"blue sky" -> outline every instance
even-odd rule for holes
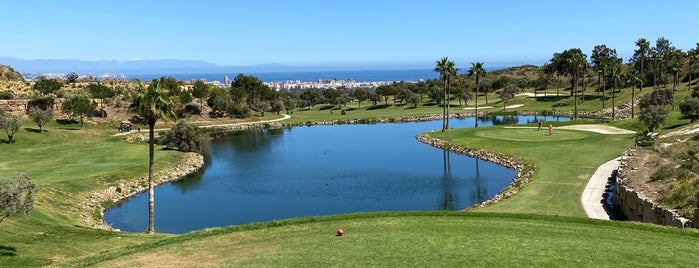
[[[296,66],[358,69],[384,67],[408,67],[431,68],[440,57],[449,56],[459,66],[466,66],[475,61],[484,61],[486,66],[496,67],[526,64],[543,64],[555,53],[571,48],[581,48],[588,56],[595,45],[603,44],[616,49],[626,62],[633,52],[635,39],[643,37],[653,42],[659,37],[668,38],[675,47],[685,50],[695,47],[699,39],[699,1],[606,0],[556,1],[535,0],[449,1],[392,1],[388,0],[318,1],[314,0],[280,1],[255,0],[239,1],[139,1],[123,0],[61,1],[3,1],[0,13],[0,25],[4,25],[0,39],[0,56],[27,59],[72,59],[95,60],[168,59],[201,60],[217,64],[238,66],[273,63]]]

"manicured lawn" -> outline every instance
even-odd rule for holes
[[[34,131],[35,125],[25,121],[24,127],[16,136],[16,144],[0,144],[0,176],[7,178],[12,177],[15,172],[23,172],[28,174],[38,187],[34,209],[30,216],[15,216],[4,220],[0,225],[0,266],[39,266],[85,254],[96,250],[148,241],[162,236],[149,237],[144,235],[119,233],[97,230],[86,226],[78,216],[83,208],[78,205],[91,193],[123,179],[134,179],[147,176],[148,162],[148,145],[141,143],[126,143],[122,137],[108,137],[116,131],[100,127],[89,127],[85,130],[75,130],[75,125],[61,125],[54,122],[47,127],[48,132],[40,133]],[[157,150],[156,155],[156,167],[160,169],[172,167],[183,157],[178,152]]]
[[[595,221],[586,219],[580,204],[580,195],[589,177],[600,164],[619,155],[633,144],[632,135],[605,135],[588,132],[556,129],[553,136],[530,129],[495,127],[453,130],[429,135],[462,145],[500,152],[537,165],[534,179],[517,194],[499,203],[467,213],[420,212],[400,213],[368,213],[297,219],[200,231],[184,235],[150,235],[101,231],[85,226],[79,216],[79,203],[91,193],[123,180],[144,177],[147,173],[147,144],[125,142],[122,137],[109,137],[115,130],[107,125],[88,125],[86,130],[76,130],[76,125],[61,125],[51,121],[47,133],[36,133],[34,123],[25,122],[23,130],[15,136],[17,144],[0,144],[0,176],[7,177],[18,171],[28,173],[39,186],[35,209],[30,216],[13,216],[0,223],[0,266],[38,266],[57,263],[67,267],[104,265],[113,267],[163,265],[187,267],[198,266],[511,266],[528,265],[559,266],[569,264],[580,266],[653,265],[693,266],[698,252],[695,246],[699,240],[697,230],[680,230],[629,223]],[[335,110],[330,114],[329,106],[318,105],[308,110],[297,110],[287,122],[296,123],[334,120],[390,118],[441,114],[443,108],[431,102],[420,103],[417,108],[394,104],[389,99],[389,105],[349,104],[346,116]],[[530,98],[521,95],[507,105],[525,104],[520,108],[510,110],[531,111],[572,110],[572,100],[564,97],[568,92],[561,90],[561,97]],[[156,165],[159,171],[174,166],[183,157],[176,152],[156,150]],[[661,132],[668,132],[688,123],[673,111]],[[578,107],[582,111],[594,111],[602,107],[599,98],[589,93],[589,99]],[[501,111],[502,105],[492,93],[486,105],[482,95],[478,105],[494,107],[483,111]],[[615,121],[610,124],[636,130],[643,129],[637,120]],[[452,102],[452,113],[472,113],[465,107],[474,107],[473,100],[460,108],[457,101]],[[625,89],[618,95],[617,104],[630,100],[630,89]],[[280,117],[269,113],[247,121],[272,119]],[[344,237],[334,237],[337,227],[347,231]],[[680,90],[677,99],[688,90]]]
[[[549,136],[547,130],[538,131],[530,128],[486,127],[482,128],[457,129],[444,132],[431,132],[430,136],[463,146],[499,152],[532,163],[537,167],[532,181],[514,196],[495,204],[478,210],[485,211],[562,215],[586,217],[580,201],[581,194],[590,177],[601,164],[620,155],[634,144],[631,135],[606,135],[582,131],[555,129],[553,135]]]
[[[299,219],[208,230],[115,250],[61,264],[65,267],[131,267],[154,266],[164,267],[227,266],[285,267],[309,266],[318,267],[339,266],[362,267],[367,266],[414,267],[471,267],[562,266],[613,267],[662,266],[691,267],[696,264],[699,248],[691,246],[699,243],[699,232],[631,223],[603,221],[578,218],[533,215],[450,212],[409,212],[405,213],[368,213]],[[336,236],[334,231],[341,227],[345,232],[344,236]]]

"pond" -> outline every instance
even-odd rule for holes
[[[441,121],[424,122],[300,127],[216,133],[203,146],[206,163],[202,170],[182,180],[155,188],[155,219],[156,231],[166,233],[183,233],[204,228],[233,225],[287,218],[373,211],[450,210],[460,210],[490,199],[510,183],[514,176],[513,171],[492,163],[438,149],[417,141],[414,137],[423,132],[441,129]],[[122,231],[141,232],[148,229],[147,192],[133,197],[104,212],[105,222]],[[536,122],[535,116],[500,116],[479,119],[479,126]],[[455,128],[473,127],[473,118],[451,119],[450,127]],[[567,118],[539,117],[543,121],[567,121]]]

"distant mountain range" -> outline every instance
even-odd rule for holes
[[[75,72],[81,74],[99,74],[103,73],[124,74],[181,73],[214,73],[237,72],[274,72],[295,71],[300,69],[298,68],[276,63],[264,64],[248,66],[222,66],[202,61],[188,60],[136,60],[126,61],[106,60],[96,61],[53,59],[44,59],[30,60],[7,57],[0,57],[0,64],[8,65],[20,73],[64,73]]]

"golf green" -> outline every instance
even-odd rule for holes
[[[550,135],[548,129],[537,130],[536,128],[490,128],[488,129],[476,131],[474,134],[476,136],[494,139],[517,141],[549,142],[554,141],[574,140],[583,139],[590,136],[584,132],[580,131],[563,130],[557,129]]]

